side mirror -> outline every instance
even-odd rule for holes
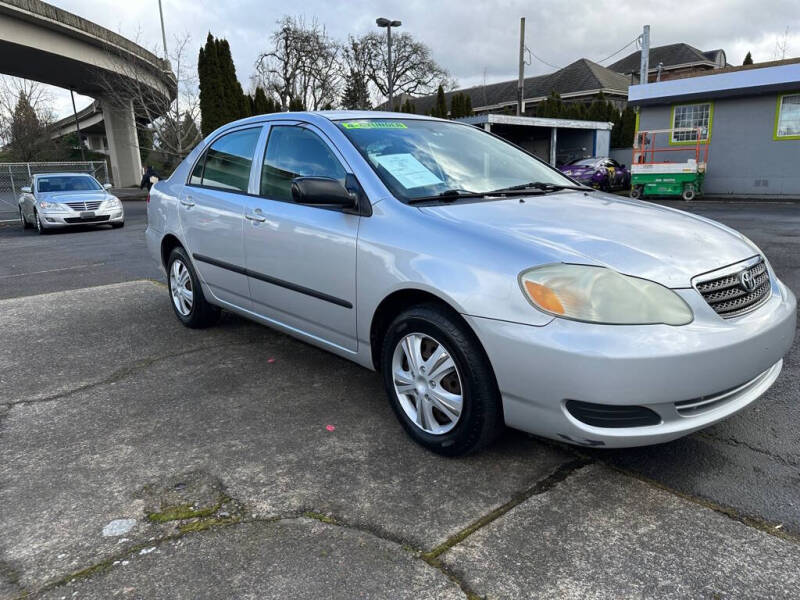
[[[107,183],[103,185],[103,188],[107,190],[112,189],[112,184],[108,183]]]
[[[24,193],[28,194],[32,193],[32,188],[29,186],[22,186],[20,189],[21,192]]]
[[[358,204],[358,196],[345,188],[339,180],[327,177],[310,177],[297,177],[292,180],[292,196],[295,203],[315,206],[332,207],[347,209],[355,209]]]

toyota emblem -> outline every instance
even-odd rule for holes
[[[756,288],[756,283],[749,270],[744,270],[738,275],[739,282],[742,288],[747,292],[751,292]]]

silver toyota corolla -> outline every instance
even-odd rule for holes
[[[491,442],[504,425],[571,443],[599,447],[637,446],[671,440],[720,420],[756,401],[776,380],[795,333],[796,301],[757,246],[736,231],[704,218],[582,187],[523,150],[472,126],[420,116],[370,112],[278,113],[230,123],[212,134],[150,195],[146,236],[149,249],[167,274],[171,302],[178,319],[191,328],[209,326],[223,308],[273,327],[380,372],[393,409],[411,437],[433,451],[456,456]]]
[[[109,223],[114,227],[122,227],[124,223],[124,210],[120,200],[108,192],[111,184],[102,185],[91,175],[80,173],[48,173],[32,175],[30,185],[21,188],[22,193],[18,201],[20,220],[24,229],[35,227],[39,233],[45,233],[50,230],[75,225],[85,225]]]

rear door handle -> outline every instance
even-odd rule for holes
[[[181,204],[187,207],[191,207],[195,206],[195,202],[191,200],[190,196],[180,200]]]

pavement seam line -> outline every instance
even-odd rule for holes
[[[235,520],[211,524],[210,526],[198,529],[179,528],[176,532],[135,544],[96,563],[61,577],[55,578],[34,590],[25,590],[13,600],[21,600],[47,592],[70,583],[86,579],[109,570],[113,567],[115,562],[134,558],[142,549],[161,546],[166,543],[178,540],[190,535],[252,523],[273,524],[305,518],[318,521],[331,526],[368,534],[375,538],[395,545],[404,551],[419,559],[423,557],[423,551],[386,536],[377,533],[369,529],[350,524],[324,513],[310,510],[302,510],[269,517],[245,517]],[[480,600],[480,597],[467,590],[466,586],[454,575],[448,572],[440,565],[433,564],[423,559],[430,566],[441,572],[462,589],[468,600]]]
[[[516,507],[534,496],[545,493],[580,469],[592,463],[592,460],[584,457],[579,457],[575,459],[561,464],[549,475],[539,480],[504,504],[484,515],[428,552],[424,553],[422,557],[426,562],[435,561],[442,554],[455,546],[477,531],[501,517]]]
[[[674,489],[658,481],[641,474],[600,460],[598,463],[606,467],[614,470],[624,475],[631,477],[659,490],[667,492],[682,499],[722,515],[747,527],[755,529],[785,541],[800,543],[800,534],[782,530],[782,524],[768,521],[757,517],[753,517],[741,514],[735,508],[719,504],[711,500]]]
[[[155,363],[196,353],[220,348],[242,346],[255,345],[266,343],[262,341],[248,341],[244,342],[232,342],[205,346],[174,353],[161,355],[140,360],[117,370],[102,380],[91,382],[75,388],[44,397],[13,401],[4,405],[11,407],[20,405],[35,404],[54,401],[101,386],[117,382],[133,374],[151,367]]]

